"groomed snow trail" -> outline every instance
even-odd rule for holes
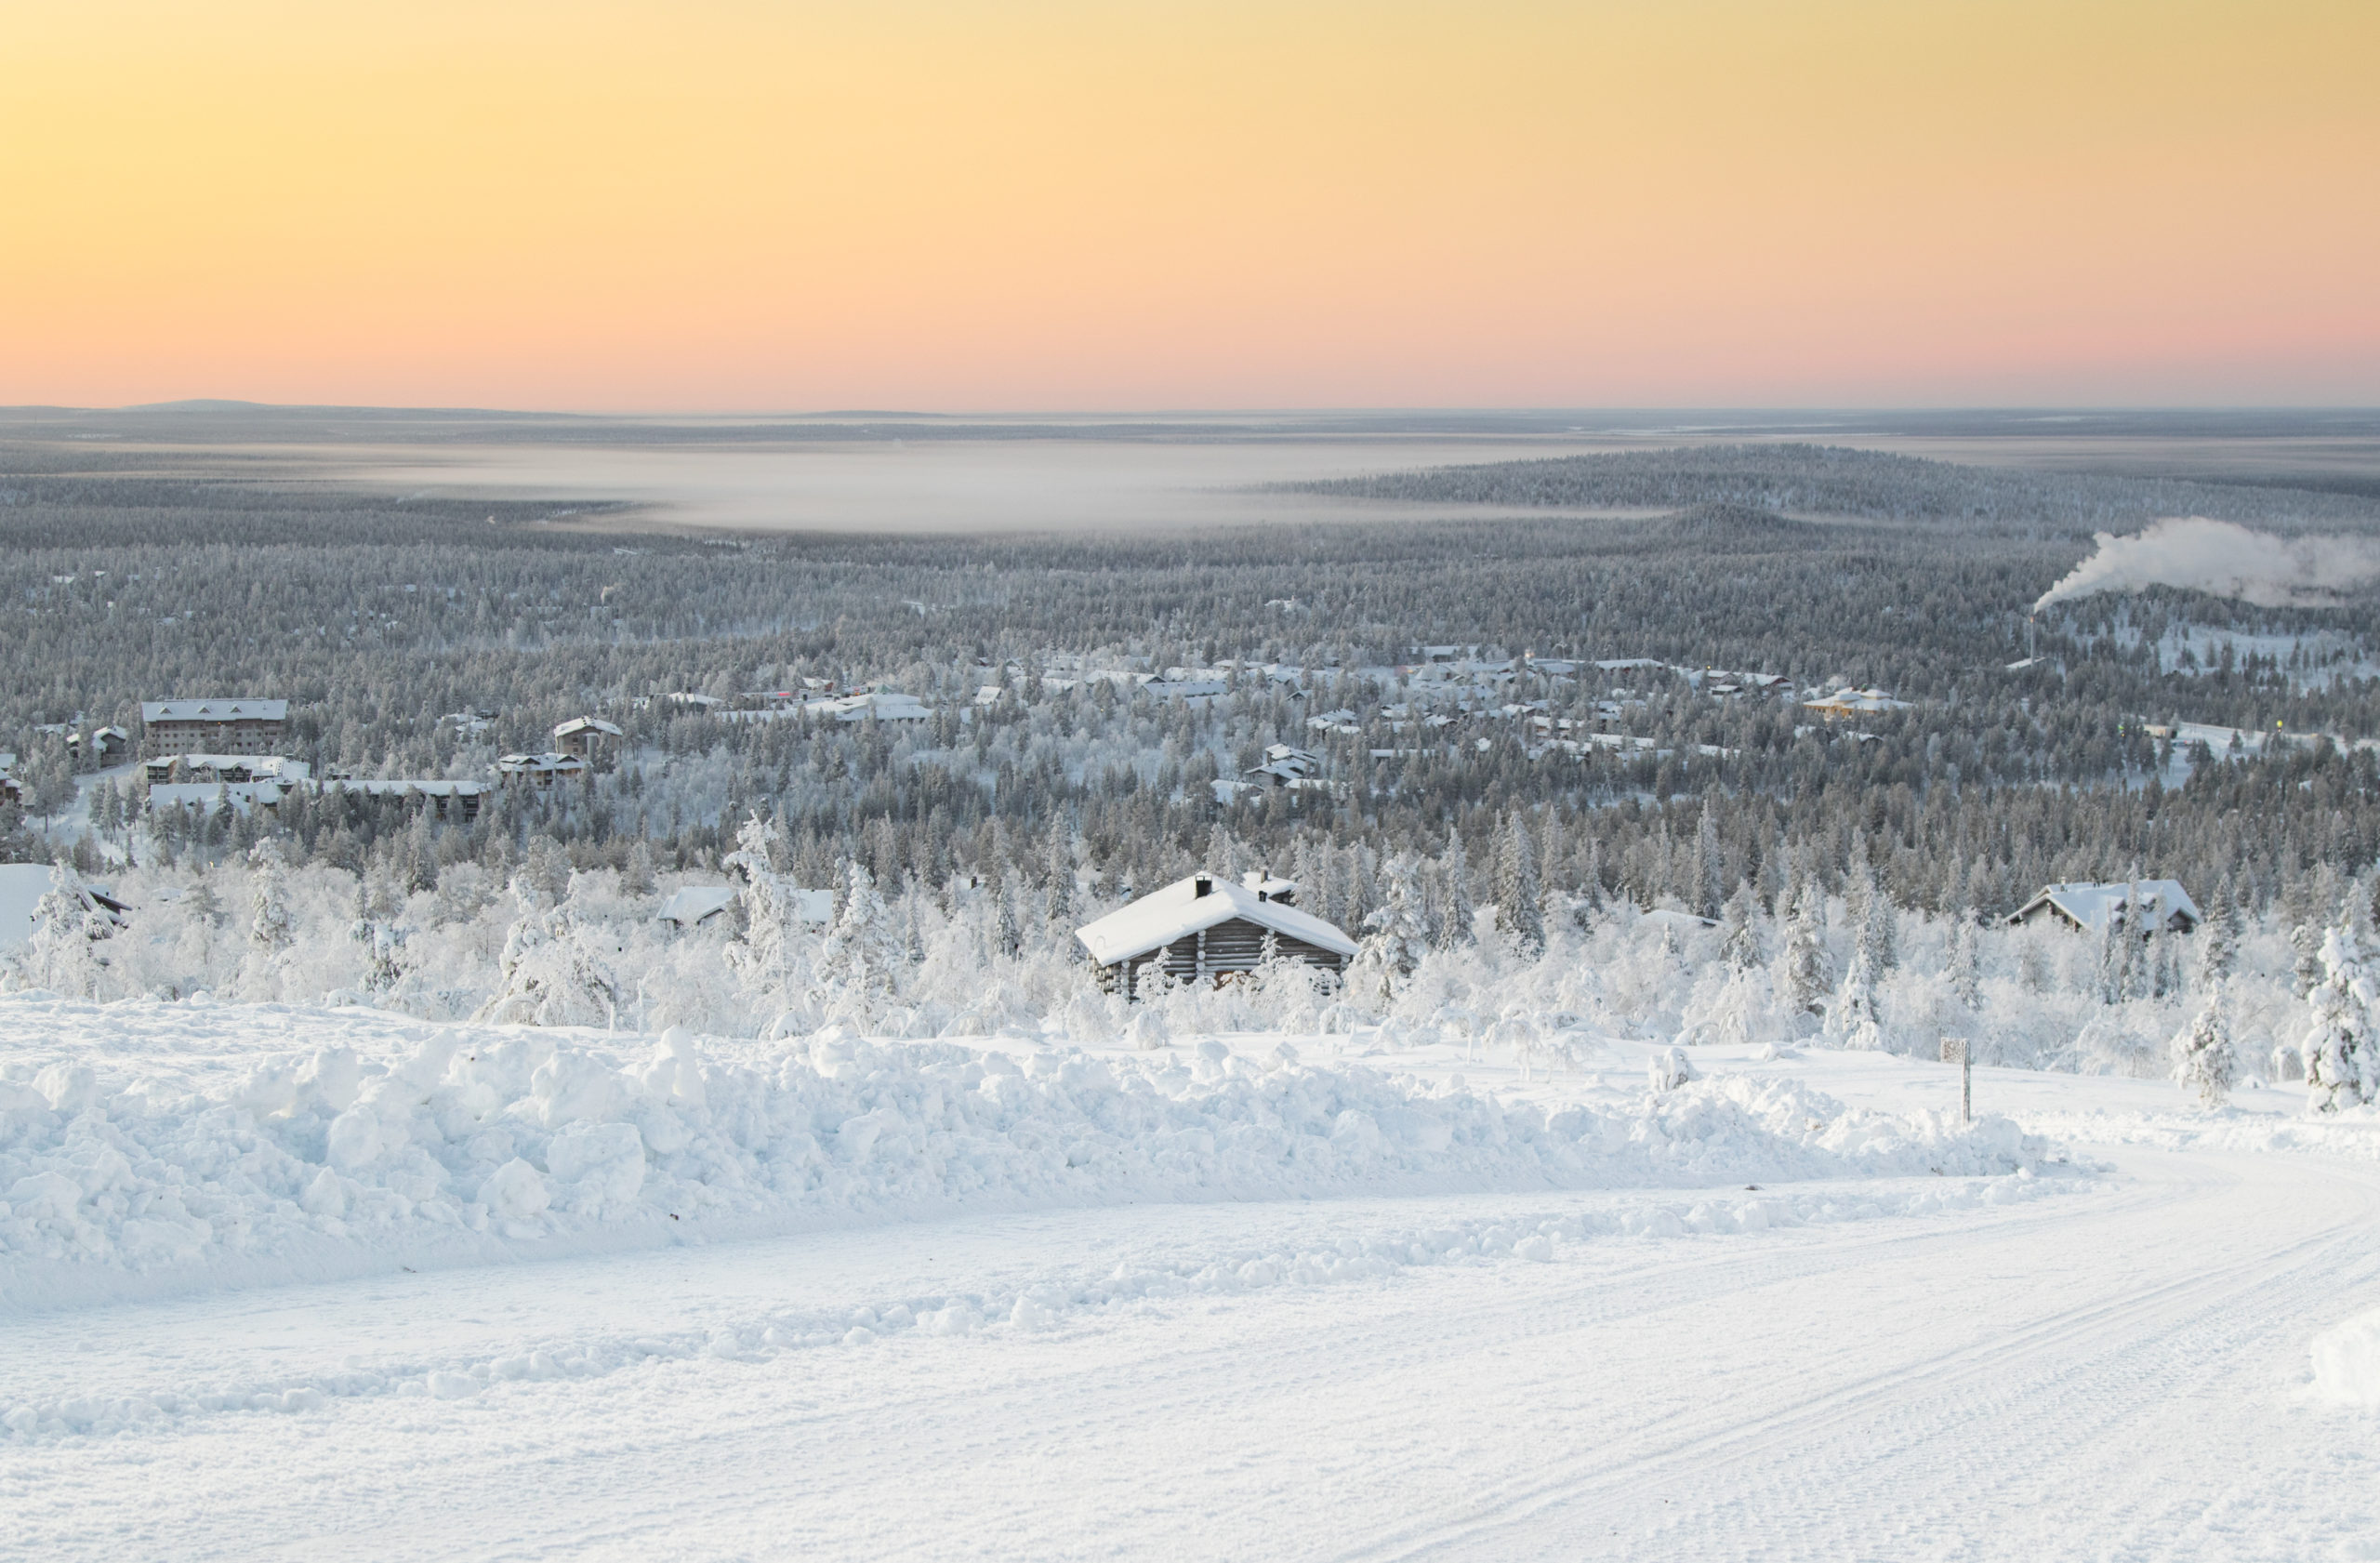
[[[2325,1324],[2380,1304],[2380,1171],[2328,1158],[2124,1148],[2097,1189],[2015,1204],[1764,1231],[1559,1242],[1546,1263],[1501,1252],[1328,1281],[1183,1289],[946,1337],[920,1331],[757,1356],[672,1355],[668,1341],[932,1291],[1024,1295],[1038,1283],[1441,1228],[1512,1230],[1626,1206],[1632,1196],[1519,1195],[1065,1211],[42,1315],[0,1327],[0,1358],[31,1392],[71,1396],[261,1381],[328,1361],[436,1363],[653,1332],[659,1350],[594,1378],[509,1379],[460,1396],[369,1396],[0,1448],[0,1503],[24,1556],[714,1557],[875,1556],[2045,1558],[2380,1556],[2380,1452],[2370,1416],[2306,1395],[2307,1338]]]

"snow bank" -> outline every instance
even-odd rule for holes
[[[2352,1406],[2380,1410],[2380,1309],[2358,1317],[2315,1337],[2310,1345],[2314,1391],[2321,1398]]]
[[[2235,1106],[2228,1108],[2162,1113],[2024,1113],[2025,1122],[2040,1133],[2063,1141],[2102,1145],[2144,1145],[2164,1149],[2250,1154],[2313,1154],[2380,1161],[2380,1108],[2364,1106],[2316,1117],[2251,1112]]]
[[[1361,1068],[1242,1059],[1214,1044],[1125,1060],[1044,1050],[1021,1057],[947,1043],[875,1043],[832,1031],[726,1062],[678,1029],[624,1054],[620,1038],[512,1028],[439,1030],[374,1060],[339,1042],[343,1014],[297,1015],[324,1046],[208,1074],[111,1076],[65,1059],[0,1080],[0,1304],[33,1307],[220,1284],[363,1274],[405,1262],[444,1264],[911,1218],[966,1209],[1474,1188],[1683,1186],[1834,1178],[2015,1173],[2042,1150],[2003,1118],[1973,1123],[1854,1110],[1795,1081],[1739,1075],[1692,1083],[1629,1108],[1514,1106]],[[289,1036],[290,1012],[275,1013],[275,1040]]]

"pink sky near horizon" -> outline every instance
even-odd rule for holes
[[[1580,4],[884,5],[428,3],[395,12],[242,0],[202,10],[155,0],[98,0],[12,20],[0,73],[0,404],[114,404],[209,395],[281,402],[688,411],[874,406],[980,410],[1343,406],[2380,404],[2379,7],[2193,0],[2056,4],[1593,0]]]

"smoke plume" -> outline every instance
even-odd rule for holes
[[[2136,591],[2152,584],[2191,589],[2267,607],[2331,605],[2380,578],[2380,539],[2331,536],[2282,537],[2223,521],[2191,517],[2159,520],[2134,536],[2096,534],[2097,550],[2036,602],[2034,610],[2098,592]]]

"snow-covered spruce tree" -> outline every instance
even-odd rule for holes
[[[841,910],[822,951],[820,969],[821,999],[830,1012],[865,1023],[877,1015],[897,997],[899,974],[904,965],[900,935],[866,867],[854,859],[845,863]]]
[[[1945,974],[1946,984],[1957,1004],[1970,1012],[1979,1011],[1983,1005],[1980,983],[1980,927],[1975,908],[1970,906],[1962,912],[1951,928]]]
[[[389,912],[384,900],[377,904],[367,877],[358,880],[350,937],[361,947],[364,957],[364,983],[368,991],[385,992],[395,987],[403,975],[401,953],[407,933]]]
[[[2291,929],[2291,944],[2295,957],[2292,970],[2295,995],[2300,1001],[2307,1000],[2323,977],[2323,965],[2321,957],[2322,931],[2312,922],[2299,922]]]
[[[1536,960],[1545,949],[1545,934],[1534,854],[1529,833],[1520,814],[1506,815],[1498,849],[1497,881],[1497,914],[1499,925],[1525,960]]]
[[[1883,1037],[1867,945],[1864,941],[1856,947],[1842,982],[1835,994],[1826,1018],[1825,1035],[1834,1045],[1847,1050],[1874,1051],[1883,1048]]]
[[[2230,976],[2236,963],[2241,927],[2238,907],[2228,884],[2219,885],[2210,899],[2198,937],[2197,984],[2202,993],[2211,993]]]
[[[1714,801],[1707,796],[1701,808],[1693,855],[1693,910],[1699,915],[1715,920],[1719,914],[1725,884],[1725,863],[1717,834]]]
[[[1418,863],[1409,850],[1392,857],[1381,871],[1382,900],[1366,921],[1364,936],[1349,974],[1349,993],[1360,1003],[1384,1010],[1428,952],[1428,930],[1421,912]]]
[[[780,1006],[806,974],[798,970],[799,910],[795,883],[774,865],[782,832],[774,818],[752,813],[738,829],[736,850],[721,858],[721,867],[736,878],[744,926],[742,941],[729,947],[725,956],[755,1007]]]
[[[1834,984],[1831,956],[1825,939],[1824,891],[1815,877],[1804,879],[1792,900],[1780,959],[1782,999],[1791,1013],[1815,1018],[1822,1016]]]
[[[2227,1099],[2237,1066],[2225,1011],[2228,998],[2220,979],[2207,990],[2202,1004],[2188,1025],[2172,1039],[2175,1080],[2195,1092],[2207,1106],[2218,1106]]]
[[[1753,972],[1762,962],[1762,950],[1757,921],[1759,912],[1750,881],[1745,882],[1726,900],[1722,910],[1721,954],[1730,973],[1738,975]]]
[[[1045,915],[1054,934],[1069,934],[1078,921],[1078,909],[1076,856],[1069,833],[1061,828],[1051,831],[1046,868]]]
[[[2374,995],[2351,918],[2345,918],[2325,935],[2320,950],[2324,976],[2307,998],[2311,1023],[2301,1045],[2308,1091],[2308,1111],[2330,1112],[2373,1101],[2380,1093],[2380,1061],[2373,1033]]]
[[[1862,919],[1858,948],[1868,960],[1871,981],[1892,970],[1897,964],[1897,915],[1888,894],[1872,874],[1863,870]]]
[[[499,961],[501,987],[474,1018],[483,1023],[540,1026],[605,1026],[613,1020],[619,989],[615,977],[575,912],[581,886],[575,875],[558,897],[541,874],[525,862],[514,874],[509,887],[519,907]]]
[[[283,974],[289,963],[296,937],[290,904],[287,865],[281,841],[270,838],[257,843],[250,853],[250,913],[246,932],[246,948],[238,981],[243,997],[266,1002],[280,998]]]
[[[1438,860],[1434,881],[1436,893],[1433,897],[1434,937],[1437,949],[1452,951],[1467,947],[1474,941],[1475,907],[1472,897],[1467,857],[1460,832],[1450,834],[1447,851]]]

